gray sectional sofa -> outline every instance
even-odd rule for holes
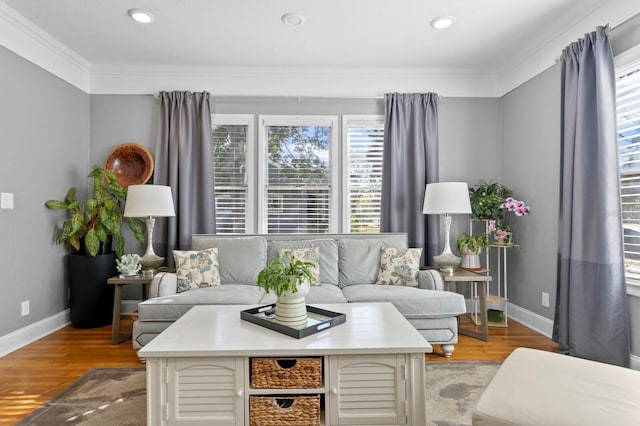
[[[437,270],[422,270],[418,272],[419,287],[411,287],[376,284],[381,248],[407,248],[407,235],[402,233],[383,233],[379,234],[276,234],[254,235],[192,235],[192,250],[218,248],[219,270],[221,285],[194,289],[177,294],[176,274],[163,272],[155,276],[149,290],[149,298],[138,305],[139,318],[133,324],[133,348],[141,348],[192,307],[201,304],[222,304],[255,305],[274,303],[276,297],[255,285],[257,276],[271,258],[278,256],[281,248],[319,248],[319,284],[313,286],[306,298],[307,304],[373,302],[391,302],[431,344],[440,344],[444,355],[450,357],[458,340],[457,316],[466,312],[464,297],[454,292],[444,291],[442,278]]]

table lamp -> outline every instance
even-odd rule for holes
[[[453,254],[450,245],[450,236],[451,218],[450,214],[472,214],[467,183],[461,182],[441,182],[428,184],[426,186],[423,210],[423,214],[444,214],[445,226],[445,241],[444,248],[441,254],[433,257],[435,263],[439,266],[441,271],[452,273],[460,264],[461,258]]]
[[[164,257],[157,256],[154,252],[152,242],[154,225],[156,217],[174,217],[175,213],[171,190],[170,186],[152,185],[129,185],[128,189],[123,217],[144,217],[146,222],[147,236],[147,247],[146,252],[142,258],[141,263],[143,270],[154,270],[161,266],[164,262]]]

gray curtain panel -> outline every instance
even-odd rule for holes
[[[175,205],[176,217],[157,220],[164,225],[157,228],[160,238],[155,238],[158,243],[158,255],[165,256],[168,266],[174,266],[172,250],[190,248],[192,233],[215,233],[216,227],[213,165],[211,139],[212,128],[208,92],[194,93],[184,91],[160,92],[160,113],[155,151],[155,160],[154,183],[171,186]]]
[[[423,248],[422,264],[433,264],[432,258],[439,253],[439,218],[435,215],[424,215],[422,211],[426,184],[438,181],[439,174],[438,165],[438,111],[437,107],[438,95],[433,93],[419,94],[403,94],[394,93],[385,95],[385,128],[383,146],[383,166],[381,208],[381,232],[407,232],[409,247]]]
[[[596,31],[565,48],[561,60],[562,69],[561,166],[558,274],[556,308],[553,335],[561,353],[622,366],[629,366],[630,345],[622,234],[615,107],[615,78],[613,56],[606,28],[598,27]]]

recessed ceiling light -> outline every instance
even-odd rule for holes
[[[305,21],[305,20],[304,16],[296,13],[287,13],[283,15],[282,14],[281,20],[284,24],[292,26],[297,26],[302,25]]]
[[[430,24],[433,28],[438,29],[443,29],[447,28],[452,25],[455,20],[455,18],[451,16],[441,16],[432,20]]]
[[[154,15],[147,11],[139,9],[130,9],[127,13],[133,20],[140,23],[147,24],[153,22],[155,18]]]

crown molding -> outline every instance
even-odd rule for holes
[[[88,93],[90,85],[90,63],[82,57],[26,19],[0,0],[0,44],[20,56],[67,82]]]
[[[608,24],[613,28],[640,12],[640,3],[636,0],[611,0],[580,18],[560,35],[538,50],[529,54],[521,61],[512,65],[499,74],[498,79],[501,83],[499,90],[502,96],[538,75],[555,64],[561,55],[564,48],[581,38],[586,34],[595,30],[597,26],[604,26]]]
[[[216,95],[223,96],[305,96],[340,97],[365,97],[380,96],[388,92],[435,92],[448,97],[498,97],[498,82],[494,75],[438,69],[408,69],[386,68],[365,69],[359,68],[281,68],[259,67],[129,67],[93,66],[91,77],[91,94],[153,94],[163,90],[207,90]]]

